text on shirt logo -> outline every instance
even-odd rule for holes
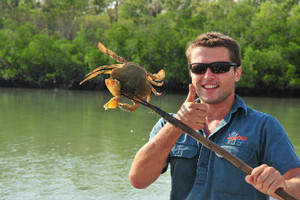
[[[239,134],[235,132],[232,132],[227,139],[229,141],[235,141],[246,142],[247,141],[247,137],[245,137],[239,136]]]

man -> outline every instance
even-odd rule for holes
[[[174,116],[186,124],[225,149],[238,157],[254,168],[251,175],[246,175],[222,157],[203,146],[179,129],[160,119],[151,132],[151,140],[139,150],[133,162],[129,177],[131,184],[137,188],[145,188],[154,182],[166,169],[170,164],[172,185],[170,199],[174,200],[193,199],[201,199],[206,200],[223,199],[262,200],[271,197],[282,199],[274,193],[280,187],[300,199],[300,162],[283,128],[275,118],[247,107],[241,98],[235,94],[235,83],[239,81],[242,75],[240,49],[236,41],[229,37],[215,32],[201,34],[196,40],[190,43],[186,53],[192,81],[187,98],[179,110]],[[194,100],[197,93],[200,99]]]

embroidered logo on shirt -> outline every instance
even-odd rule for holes
[[[239,134],[235,132],[232,132],[227,139],[229,141],[233,141],[246,142],[247,141],[247,137],[245,137],[239,136]]]

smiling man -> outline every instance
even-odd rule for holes
[[[240,49],[235,40],[220,33],[211,32],[200,35],[196,40],[190,42],[186,53],[192,81],[187,98],[179,110],[174,116],[186,124],[225,149],[240,158],[254,169],[250,175],[246,175],[222,157],[203,146],[181,130],[160,119],[154,127],[150,134],[151,140],[139,150],[133,162],[129,177],[131,184],[137,188],[145,188],[151,184],[170,166],[172,185],[170,199],[175,200],[192,199],[215,200],[220,199],[225,200],[229,199],[260,200],[269,199],[269,196],[280,199],[275,193],[276,189],[280,187],[300,199],[300,162],[281,124],[272,116],[249,108],[239,96],[235,94],[235,85],[240,79],[242,74]],[[195,100],[197,94],[199,98]]]

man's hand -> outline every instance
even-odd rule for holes
[[[247,175],[245,178],[246,182],[252,185],[258,190],[277,199],[283,199],[276,195],[275,192],[278,188],[283,188],[285,191],[286,187],[285,178],[276,169],[265,164],[262,165],[257,167],[252,170],[251,175]]]
[[[205,119],[206,115],[206,110],[207,108],[205,104],[198,103],[194,103],[195,95],[196,97],[196,92],[195,88],[191,83],[189,86],[189,92],[187,98],[177,113],[175,117],[187,125],[194,129],[199,130],[203,129],[206,121]]]

